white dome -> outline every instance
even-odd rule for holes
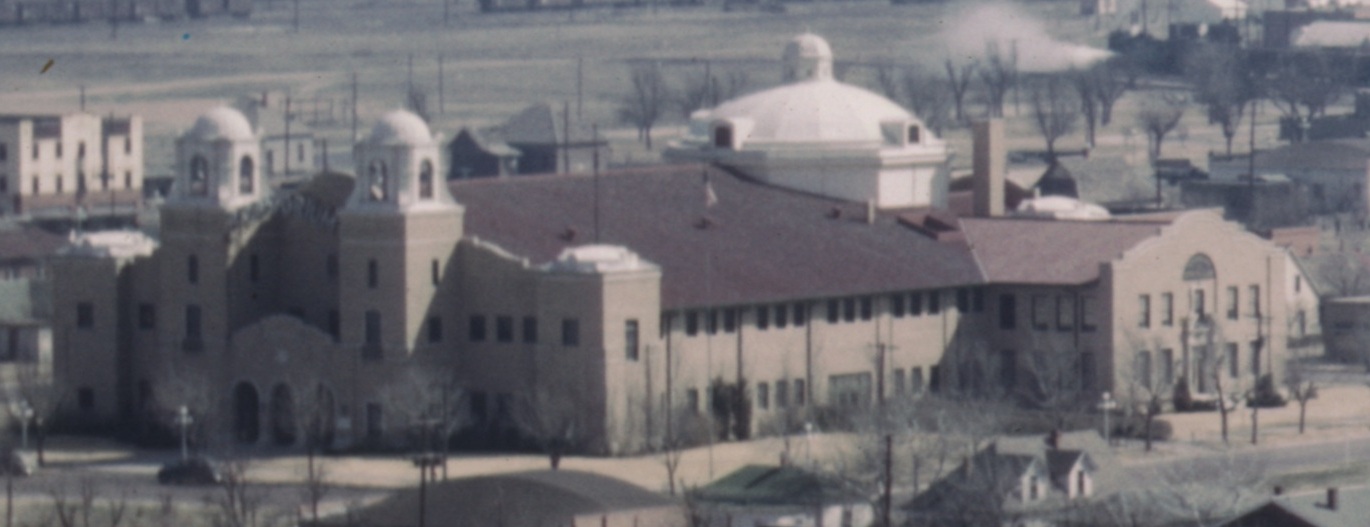
[[[795,59],[833,59],[833,52],[831,47],[825,39],[812,33],[804,33],[791,40],[785,47],[783,58],[788,61]]]
[[[566,248],[551,265],[551,269],[569,272],[592,273],[614,271],[628,271],[645,269],[646,267],[636,253],[623,246],[602,244],[593,244]]]
[[[237,110],[226,106],[220,106],[212,109],[200,116],[195,122],[188,135],[203,141],[225,140],[234,141],[254,140],[255,136],[251,126],[245,116]]]
[[[394,110],[383,115],[374,125],[367,140],[372,143],[385,144],[423,145],[433,142],[433,138],[429,128],[422,118],[411,112],[404,110]]]
[[[864,89],[830,79],[784,85],[727,102],[712,111],[710,118],[751,121],[750,132],[741,138],[744,148],[771,143],[877,143],[883,140],[881,124],[888,121],[919,122],[910,112],[882,96]]]

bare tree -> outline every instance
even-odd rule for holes
[[[49,366],[39,359],[38,361],[17,363],[15,367],[15,378],[13,383],[3,389],[5,407],[12,421],[27,421],[28,430],[33,436],[39,467],[45,464],[44,453],[47,433],[52,422],[60,413],[63,401],[62,389],[52,379]]]
[[[1161,353],[1161,344],[1154,345],[1148,350],[1137,338],[1129,336],[1130,348],[1135,349],[1133,359],[1121,361],[1122,377],[1126,384],[1123,395],[1124,401],[1130,411],[1134,411],[1143,418],[1143,432],[1146,452],[1150,452],[1153,447],[1153,426],[1156,418],[1163,410],[1166,398],[1172,394],[1174,382],[1173,375],[1176,364],[1162,364],[1161,361],[1171,360]]]
[[[331,485],[328,480],[330,470],[327,465],[319,460],[311,460],[306,467],[301,491],[301,495],[309,509],[310,519],[315,525],[320,521],[319,506],[323,500],[331,490]]]
[[[1080,116],[1078,102],[1073,94],[1065,84],[1066,80],[1053,74],[1032,85],[1029,91],[1029,96],[1034,124],[1045,140],[1048,158],[1055,159],[1055,142],[1073,131]]]
[[[619,100],[617,115],[621,121],[635,126],[638,132],[639,139],[644,141],[648,150],[652,149],[651,130],[662,117],[663,112],[670,99],[670,93],[658,63],[654,62],[637,62],[630,67],[631,90]]]
[[[1217,525],[1243,510],[1262,497],[1260,490],[1266,477],[1266,467],[1261,456],[1236,456],[1229,452],[1226,455],[1188,460],[1183,463],[1169,463],[1158,471],[1161,481],[1148,496],[1156,514],[1152,520],[1159,519],[1166,525],[1189,523],[1198,526]]]
[[[221,493],[206,499],[215,511],[210,522],[216,527],[256,527],[264,501],[264,495],[247,480],[247,472],[251,464],[246,458],[236,457],[225,461],[220,465],[222,479],[220,485]]]
[[[1090,70],[1094,88],[1094,95],[1098,102],[1100,111],[1100,125],[1106,127],[1111,123],[1114,105],[1126,92],[1132,84],[1128,73],[1131,67],[1117,58],[1113,58],[1094,65]]]
[[[1185,74],[1193,88],[1195,100],[1206,108],[1209,122],[1220,126],[1226,143],[1226,154],[1231,155],[1233,141],[1249,102],[1256,98],[1257,85],[1247,64],[1240,51],[1226,46],[1203,46],[1186,56],[1184,67]]]
[[[1296,360],[1291,360],[1287,366],[1284,378],[1284,383],[1289,395],[1299,406],[1299,434],[1303,434],[1305,430],[1306,416],[1306,409],[1309,402],[1318,396],[1318,386],[1315,378],[1304,371],[1304,366]]]
[[[465,401],[466,392],[456,381],[454,375],[444,368],[415,362],[403,370],[382,389],[381,397],[385,405],[412,433],[410,446],[426,452],[435,452],[440,458],[439,466],[446,478],[446,457],[451,438],[466,422]]]
[[[1083,71],[1072,69],[1068,75],[1079,102],[1080,113],[1084,120],[1086,141],[1089,147],[1095,146],[1095,138],[1100,116],[1100,104],[1096,94],[1095,76],[1092,69]]]
[[[955,116],[956,121],[964,123],[966,119],[964,107],[966,95],[970,86],[970,82],[978,68],[975,62],[969,61],[958,63],[949,57],[944,62],[944,69],[948,86],[954,102]]]
[[[583,398],[575,388],[563,390],[542,383],[530,389],[516,404],[514,418],[516,425],[548,455],[550,467],[554,470],[558,469],[563,454],[582,447],[586,432],[585,424],[581,422]]]
[[[672,92],[674,102],[683,117],[688,119],[694,111],[710,107],[714,97],[716,81],[707,68],[704,71],[697,75],[686,74],[683,78],[681,87]]]
[[[1174,93],[1153,93],[1144,100],[1137,114],[1137,123],[1147,135],[1150,147],[1150,157],[1153,162],[1161,157],[1163,141],[1168,134],[1176,128],[1184,114],[1188,101],[1184,94]]]
[[[1284,55],[1264,83],[1269,97],[1286,117],[1302,124],[1325,113],[1326,109],[1349,91],[1351,86],[1348,70],[1332,64],[1330,55],[1320,50]]]
[[[1336,296],[1352,296],[1370,293],[1370,272],[1362,262],[1360,253],[1351,251],[1326,251],[1316,257],[1316,273],[1331,287],[1329,293]]]
[[[949,93],[935,73],[915,66],[906,69],[901,79],[902,95],[901,101],[936,134],[941,135],[951,121],[953,104]]]
[[[876,88],[887,98],[893,100],[899,100],[901,97],[898,72],[898,68],[892,64],[884,63],[880,63],[872,66]]]
[[[986,50],[984,64],[977,70],[984,86],[990,117],[1003,117],[1004,100],[1008,92],[1014,88],[1018,81],[1018,71],[1016,47],[1011,49],[1006,57],[1002,50],[998,40],[991,40],[986,43]]]

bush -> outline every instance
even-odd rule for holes
[[[1269,408],[1282,407],[1286,405],[1287,401],[1279,392],[1275,387],[1273,377],[1268,374],[1259,377],[1253,394],[1248,401],[1249,407],[1262,408]]]
[[[1112,435],[1116,437],[1142,440],[1146,439],[1146,420],[1144,415],[1135,415],[1130,417],[1120,419],[1112,428]],[[1150,434],[1152,441],[1169,441],[1173,436],[1173,426],[1167,421],[1158,418],[1152,420]]]

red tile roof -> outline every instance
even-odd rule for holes
[[[873,225],[864,222],[865,205],[765,186],[719,170],[708,171],[718,203],[707,210],[701,166],[670,166],[608,174],[599,177],[601,242],[626,246],[662,268],[662,305],[667,308],[737,304],[944,287],[981,283],[981,276],[965,244],[940,242],[900,224],[895,213],[879,213]],[[593,243],[594,177],[587,175],[553,175],[451,182],[454,197],[466,207],[466,234],[484,239],[537,264],[552,260],[566,247]],[[701,219],[707,216],[712,226],[701,228]],[[569,228],[577,234],[569,241],[565,235]]]
[[[1154,222],[1102,221],[1066,221],[1008,218],[961,218],[961,228],[988,282],[1012,284],[1083,284],[1097,279],[1100,263],[1118,258],[1123,251],[1158,233],[1165,224]]]

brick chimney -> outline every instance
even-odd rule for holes
[[[1060,447],[1061,432],[1057,429],[1053,429],[1049,434],[1046,440],[1048,446],[1050,450],[1058,450]]]
[[[995,217],[1003,215],[1005,198],[1005,173],[1006,155],[1003,131],[1003,121],[998,118],[984,121],[978,121],[972,124],[973,142],[973,212],[976,217]]]
[[[1337,506],[1338,490],[1336,487],[1329,487],[1327,490],[1327,496],[1326,505],[1328,509],[1333,511],[1337,510]]]

